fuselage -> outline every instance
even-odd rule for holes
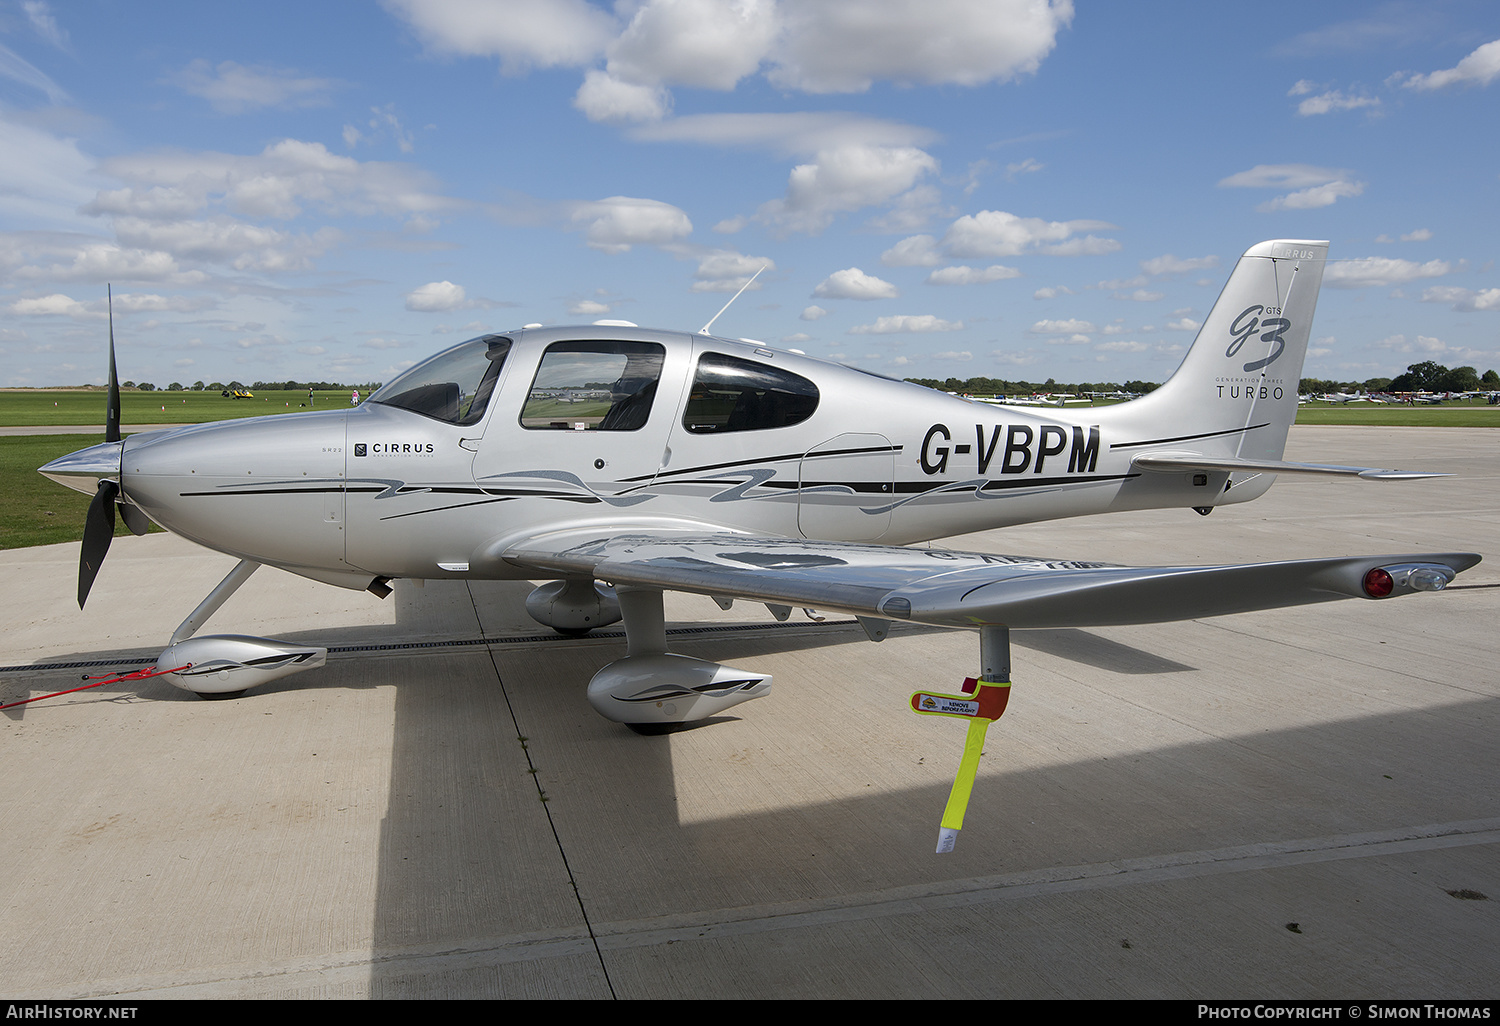
[[[551,529],[592,524],[678,524],[780,536],[903,544],[1032,521],[1143,507],[1211,505],[1224,494],[1225,474],[1141,474],[1131,469],[1131,455],[1172,440],[1140,402],[1105,408],[1011,408],[983,404],[758,344],[680,333],[595,326],[523,330],[474,340],[416,367],[358,408],[231,421],[134,436],[125,442],[122,473],[126,495],[160,525],[208,547],[336,583],[361,586],[373,576],[426,578],[519,576],[498,557],[511,541]]]

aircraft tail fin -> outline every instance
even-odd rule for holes
[[[1299,383],[1328,249],[1327,241],[1275,240],[1254,245],[1241,257],[1176,373],[1162,386],[1139,400],[1120,406],[1120,428],[1147,444],[1229,459],[1281,460],[1289,428],[1296,418]]]

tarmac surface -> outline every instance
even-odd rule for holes
[[[912,689],[952,690],[978,667],[977,634],[898,627],[877,647],[850,623],[774,622],[762,606],[669,594],[677,650],[775,674],[773,694],[691,730],[645,737],[598,717],[584,701],[589,676],[625,649],[617,631],[579,641],[551,638],[524,614],[527,583],[401,584],[386,602],[263,568],[203,629],[334,645],[327,666],[213,703],[147,679],[4,710],[0,743],[0,997],[911,998],[938,997],[1493,999],[1500,996],[1500,757],[1500,432],[1462,429],[1294,428],[1287,458],[1453,472],[1435,481],[1281,480],[1264,499],[1199,517],[1185,510],[1121,514],[964,536],[952,548],[1159,564],[1461,550],[1486,557],[1445,592],[1384,602],[1353,601],[1159,626],[1013,633],[1013,698],[993,728],[956,852],[934,855],[939,820],[962,748],[963,724],[909,712]],[[76,544],[0,552],[0,704],[79,685],[79,674],[144,665],[235,561],[165,535],[117,539],[84,612],[76,610]]]

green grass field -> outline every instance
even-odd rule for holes
[[[308,410],[307,391],[258,391],[253,399],[227,399],[218,392],[143,392],[127,390],[121,392],[121,421],[124,428],[141,425],[197,423]],[[104,388],[86,390],[0,389],[0,426],[100,425],[102,431],[106,399]],[[312,409],[350,408],[350,392],[344,390],[315,392]]]
[[[1500,427],[1500,406],[1490,406],[1480,401],[1446,403],[1438,406],[1424,405],[1406,406],[1402,405],[1310,403],[1299,407],[1296,423],[1307,425],[1365,426],[1482,427]]]

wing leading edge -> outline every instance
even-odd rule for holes
[[[942,550],[771,538],[739,534],[643,531],[615,534],[596,529],[537,536],[506,548],[502,558],[514,565],[551,575],[586,576],[612,583],[801,606],[950,627],[998,625],[1021,628],[1095,627],[1164,622],[1359,597],[1387,597],[1441,588],[1482,558],[1472,553],[1402,554],[1214,566],[1143,567]]]

